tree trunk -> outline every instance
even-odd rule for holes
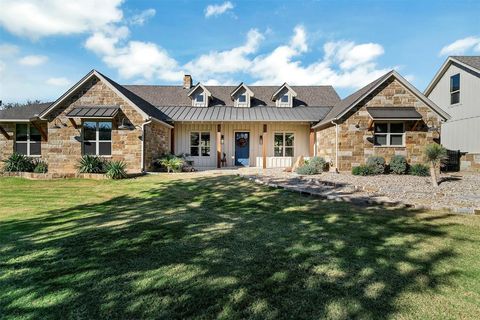
[[[438,187],[437,175],[435,166],[431,165],[430,168],[430,173],[432,181],[432,183],[434,187]]]

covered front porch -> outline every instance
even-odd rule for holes
[[[314,155],[315,135],[310,122],[175,122],[172,132],[172,152],[177,155],[186,154],[196,168],[253,167],[266,168],[287,167],[292,166],[296,158],[300,156],[308,157]]]

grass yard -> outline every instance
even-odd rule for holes
[[[478,319],[480,315],[480,217],[376,208],[360,208],[258,186],[233,176],[161,175],[122,181],[63,180],[57,181],[31,181],[15,178],[0,178],[0,319],[54,319],[223,318],[291,318],[302,319],[322,318],[341,319],[358,318],[435,319]]]

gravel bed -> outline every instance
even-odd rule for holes
[[[470,172],[465,172],[449,174],[441,174],[440,179],[440,184],[438,188],[434,188],[429,177],[421,177],[406,175],[355,176],[348,173],[323,173],[319,175],[307,176],[302,176],[295,173],[289,173],[279,169],[269,169],[252,172],[246,172],[241,175],[258,181],[255,182],[275,186],[284,187],[292,190],[320,195],[330,199],[349,201],[358,201],[398,204],[436,210],[447,210],[462,213],[480,213],[480,173]]]

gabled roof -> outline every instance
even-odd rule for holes
[[[393,77],[408,89],[418,98],[444,119],[449,119],[450,117],[447,113],[440,108],[432,101],[426,97],[398,73],[394,70],[391,71],[373,81],[336,104],[324,119],[313,127],[316,128],[326,125],[333,121],[340,119],[344,115],[362,101],[375,90],[392,77]]]
[[[272,101],[276,101],[277,96],[279,95],[284,88],[286,88],[291,92],[293,97],[296,97],[297,95],[297,93],[285,82],[283,85],[278,88],[278,90],[273,93],[271,99]]]
[[[39,115],[51,105],[51,102],[46,103],[31,104],[25,106],[10,108],[11,109],[0,110],[0,122],[15,122],[30,121],[31,119],[35,119],[39,117]]]
[[[202,88],[202,90],[206,93],[208,97],[211,97],[211,93],[204,85],[199,82],[191,89],[190,90],[187,95],[189,97],[191,97],[194,92],[197,91],[198,88]]]
[[[425,95],[428,96],[434,88],[438,82],[450,66],[455,63],[468,69],[473,71],[478,74],[480,74],[480,56],[449,56],[437,72],[432,80],[427,87],[424,92]]]
[[[235,94],[242,88],[244,88],[250,96],[250,97],[254,97],[254,92],[246,85],[242,82],[230,93],[231,98],[233,99]]]
[[[77,91],[81,86],[94,77],[96,77],[103,82],[113,91],[127,102],[130,106],[136,110],[147,120],[151,118],[155,119],[162,123],[168,127],[173,127],[162,120],[165,116],[159,110],[143,99],[96,70],[92,70],[53,103],[38,116],[45,121],[45,117],[59,105]]]

